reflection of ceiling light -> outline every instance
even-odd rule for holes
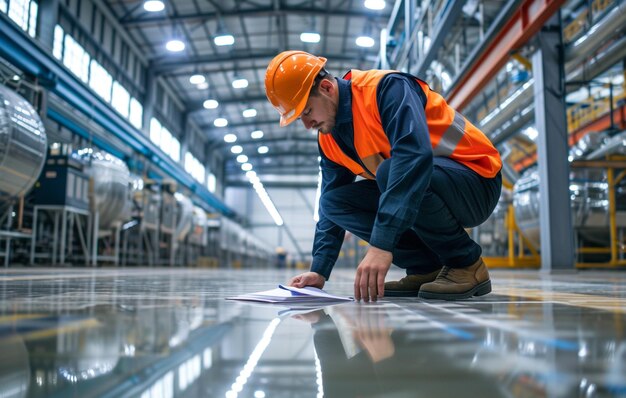
[[[190,83],[193,84],[198,84],[205,83],[206,80],[204,75],[198,74],[194,75],[192,75],[189,79]]]
[[[224,136],[224,141],[228,143],[233,143],[237,141],[237,137],[235,134],[229,133]]]
[[[356,40],[356,42],[357,46],[367,48],[373,47],[375,43],[374,39],[368,36],[359,36]]]
[[[243,152],[243,150],[242,146],[238,145],[234,145],[236,146],[231,147],[231,152],[235,154],[239,154]]]
[[[238,163],[246,163],[248,161],[248,157],[246,155],[242,154],[240,155],[238,155],[236,159]]]
[[[242,88],[246,88],[248,85],[248,80],[244,78],[235,78],[232,83],[232,87],[236,89]]]
[[[251,138],[254,139],[258,139],[262,138],[264,134],[262,130],[256,130],[251,133]]]
[[[217,127],[224,127],[228,125],[228,120],[220,117],[214,120],[214,125]]]
[[[257,114],[257,110],[253,108],[248,108],[250,109],[245,109],[242,114],[244,116],[242,117],[248,118],[255,117]]]
[[[165,7],[163,2],[158,0],[149,0],[144,2],[143,6],[145,10],[151,12],[155,12],[162,11]]]
[[[223,35],[219,35],[214,38],[214,43],[218,46],[222,46],[233,45],[235,40],[233,36],[229,34],[221,34]]]
[[[385,8],[386,4],[385,0],[365,0],[364,3],[365,7],[369,9],[376,10],[381,10]]]
[[[212,99],[208,99],[203,102],[203,107],[207,109],[214,109],[218,107],[219,106],[219,102],[216,100]]]
[[[311,32],[304,32],[300,34],[300,39],[302,42],[309,43],[318,43],[320,40],[320,35],[319,33]]]
[[[184,50],[185,48],[185,43],[180,40],[176,39],[172,39],[166,43],[166,49],[171,52],[179,52]]]
[[[267,153],[269,150],[270,149],[266,146],[260,146],[258,149],[258,153],[263,154]]]
[[[197,89],[201,90],[206,89],[209,87],[209,83],[208,82],[204,82],[196,85]]]
[[[248,163],[244,163],[241,165],[241,169],[244,171],[251,171],[253,167],[252,164]]]

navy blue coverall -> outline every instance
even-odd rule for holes
[[[445,157],[434,157],[424,110],[426,96],[416,81],[400,74],[389,74],[381,80],[377,89],[377,101],[383,127],[391,145],[391,157],[382,162],[376,172],[376,180],[355,181],[356,177],[350,170],[328,159],[320,149],[322,177],[319,220],[316,226],[311,271],[321,274],[328,279],[338,256],[346,230],[366,241],[372,246],[392,252],[394,264],[406,270],[407,274],[422,274],[431,272],[445,265],[451,267],[465,267],[477,262],[482,252],[480,246],[470,238],[464,229],[479,225],[489,217],[498,201],[501,188],[501,173],[493,178],[485,178],[460,163]],[[360,164],[354,144],[350,81],[337,78],[339,99],[335,125],[331,133],[344,153]]]

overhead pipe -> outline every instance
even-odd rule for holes
[[[595,36],[586,34],[574,43],[575,47],[567,47],[566,52],[566,57],[569,61],[565,64],[565,73],[570,73],[580,64],[585,55],[584,51],[589,51],[612,37],[620,25],[622,29],[626,27],[620,18],[624,18],[626,7],[623,0],[610,11],[608,15],[592,27],[588,32],[595,32]],[[495,114],[491,113],[488,117],[492,116],[485,122],[479,122],[480,128],[488,135],[496,131],[498,127],[513,117],[518,111],[532,104],[534,83],[531,79],[530,84],[525,85],[513,94],[514,99],[507,103]],[[580,68],[573,74],[567,76],[567,81],[578,80],[590,80],[621,60],[626,56],[626,38],[621,38],[610,46],[608,50],[601,54],[587,67]],[[508,138],[515,133],[508,128],[497,135],[498,142],[502,142],[502,137]],[[568,86],[569,92],[576,87]]]

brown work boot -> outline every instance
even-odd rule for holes
[[[465,268],[452,268],[444,266],[434,282],[422,284],[419,293],[419,298],[431,299],[450,300],[464,299],[474,296],[481,296],[491,292],[491,285],[487,268],[481,257],[477,262],[470,266]]]
[[[398,281],[385,282],[384,287],[384,297],[417,297],[422,284],[434,281],[441,269],[439,269],[427,274],[418,274],[408,275]]]

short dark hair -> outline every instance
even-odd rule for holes
[[[325,79],[328,80],[332,79],[333,76],[326,69],[322,68],[314,80],[313,85],[310,91],[310,95],[317,96],[319,93],[319,86],[321,81]]]

